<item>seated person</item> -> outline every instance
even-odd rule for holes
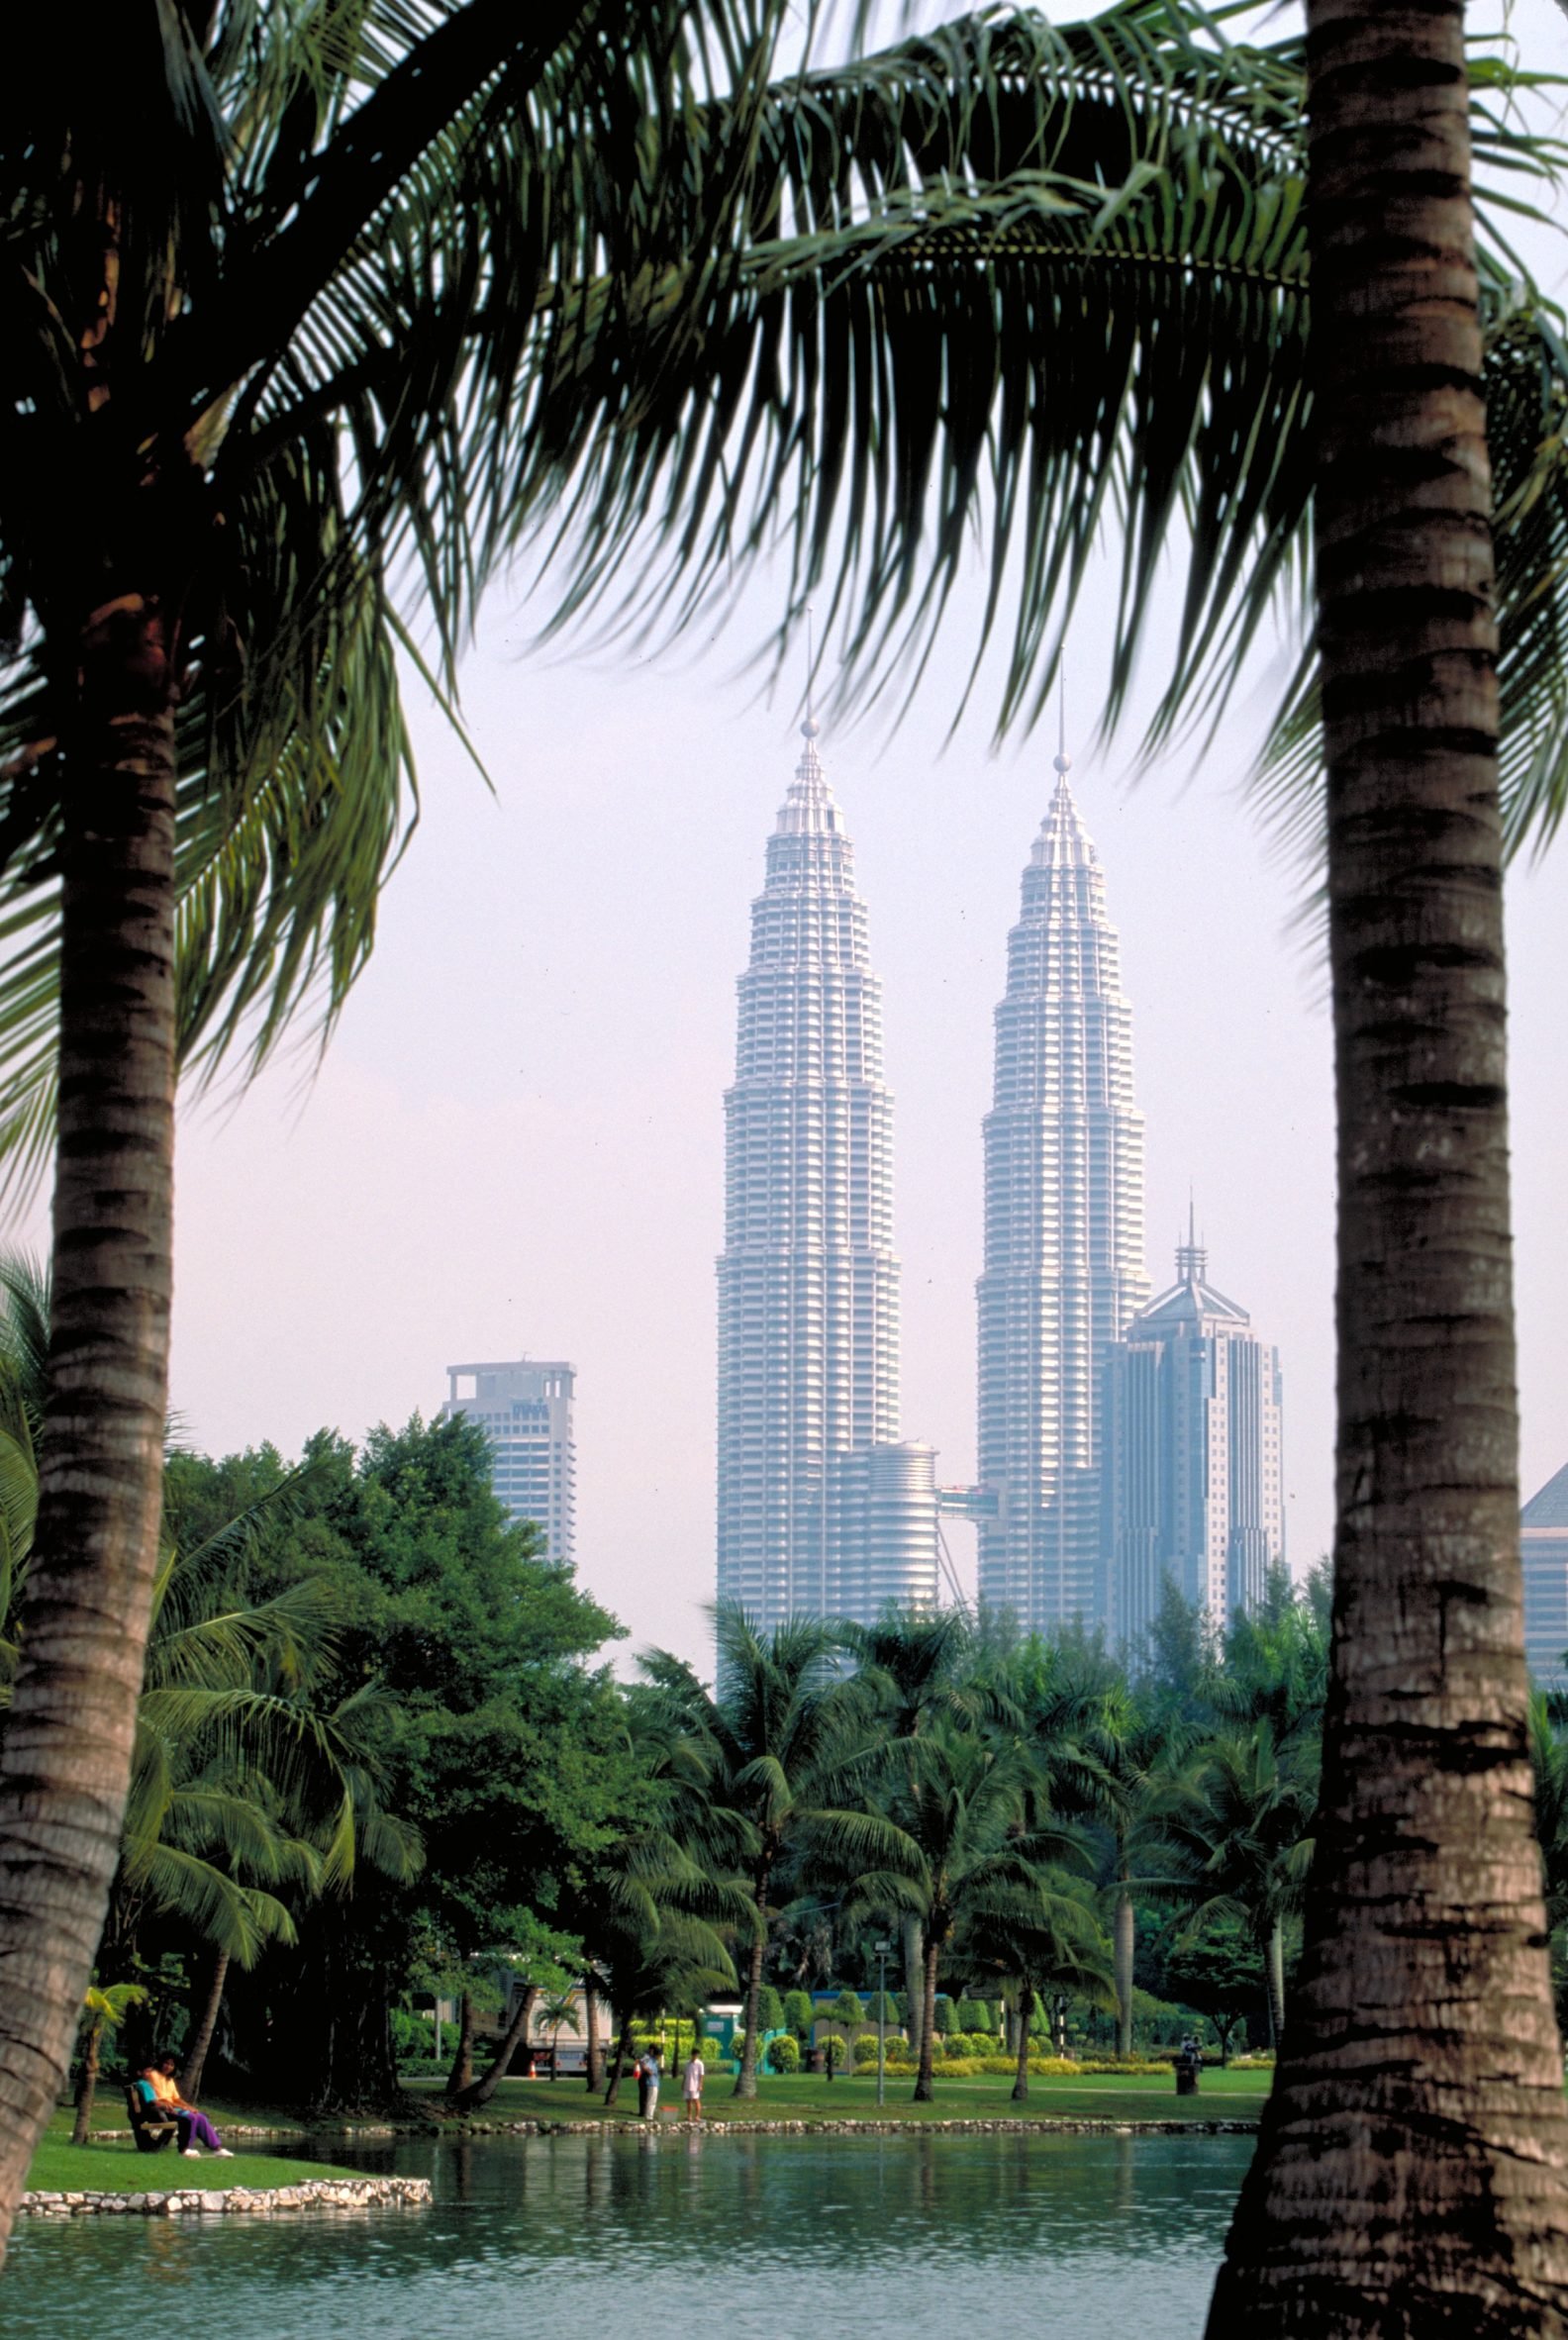
[[[203,2146],[220,2158],[233,2158],[232,2152],[222,2146],[220,2138],[205,2114],[181,2096],[175,2080],[176,2062],[171,2055],[148,2063],[140,2077],[150,2101],[173,2112],[177,2120],[179,2150],[185,2158],[199,2158]]]

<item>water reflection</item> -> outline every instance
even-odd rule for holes
[[[956,2320],[984,2319],[984,2340],[1089,2340],[1111,2315],[1140,2314],[1164,2340],[1194,2340],[1251,2140],[1237,2137],[896,2136],[823,2139],[692,2134],[673,2127],[659,2135],[399,2145],[363,2153],[364,2163],[432,2174],[438,2200],[430,2212],[272,2220],[100,2220],[20,2227],[0,2292],[5,2340],[44,2340],[117,2325],[128,2295],[159,2299],[159,2314],[196,2312],[204,2325],[297,2340],[582,2340],[623,2317],[730,2340],[768,2340],[799,2322],[821,2277],[830,2279],[833,2322],[872,2339],[951,2340]]]

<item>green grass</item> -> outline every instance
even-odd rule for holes
[[[130,2143],[93,2143],[79,2147],[49,2133],[39,2147],[28,2176],[30,2191],[127,2193],[172,2191],[189,2187],[214,2192],[235,2187],[271,2188],[326,2178],[350,2178],[361,2173],[264,2152],[237,2152],[231,2160],[218,2160],[204,2153],[199,2162],[184,2160],[172,2145],[157,2154],[142,2154]]]
[[[1254,2118],[1260,2113],[1272,2077],[1267,2070],[1236,2071],[1206,2070],[1198,2099],[1177,2099],[1172,2074],[1031,2077],[1029,2097],[1022,2104],[1012,2103],[1007,2076],[936,2079],[934,2102],[923,2106],[912,2101],[913,2080],[908,2074],[888,2077],[882,2117],[904,2119],[1028,2117],[1041,2120],[1092,2118],[1142,2123],[1195,2118]],[[754,2102],[735,2098],[733,2074],[709,2079],[704,2117],[713,2124],[732,2118],[819,2121],[845,2117],[878,2118],[874,2073],[828,2080],[803,2076],[763,2077]],[[503,2081],[483,2117],[499,2120],[623,2118],[636,2114],[636,2081],[624,2078],[617,2107],[607,2115],[601,2096],[589,2096],[580,2081]],[[661,2095],[661,2120],[681,2118],[678,2095],[667,2083]],[[437,2084],[414,2083],[414,2093],[436,2095]]]

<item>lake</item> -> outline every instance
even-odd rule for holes
[[[289,2340],[588,2340],[605,2328],[763,2340],[830,2322],[864,2340],[1198,2340],[1227,2221],[1254,2143],[1249,2136],[687,2136],[674,2129],[653,2137],[496,2138],[347,2151],[323,2143],[324,2157],[433,2176],[437,2198],[430,2210],[245,2219],[95,2219],[19,2225],[0,2290],[0,2326],[9,2340],[61,2340],[125,2328]]]

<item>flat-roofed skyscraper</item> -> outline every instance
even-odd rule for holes
[[[870,966],[865,907],[855,890],[851,845],[817,752],[815,721],[807,719],[803,753],[767,848],[764,890],[753,902],[750,962],[739,980],[735,1079],[726,1095],[726,1246],[719,1261],[718,1591],[766,1626],[794,1613],[874,1616],[885,1604],[934,1601],[937,1557],[934,1482],[930,1449],[910,1449],[905,1469],[885,1452],[899,1437],[899,1264],[893,1251],[892,1099],[884,1080],[880,985]]]
[[[1056,756],[1057,786],[1023,877],[1021,918],[1009,937],[1007,991],[996,1012],[994,1105],[984,1123],[986,1252],[978,1290],[978,1591],[985,1606],[1010,1612],[1025,1629],[1098,1618],[1106,1607],[1100,1538],[1100,1401],[1106,1354],[1148,1296],[1143,1240],[1143,1123],[1133,1102],[1131,1012],[1121,988],[1118,936],[1108,918],[1104,874],[1068,784],[1069,757]]]
[[[564,1565],[574,1558],[575,1456],[572,1415],[575,1369],[569,1363],[525,1360],[471,1363],[448,1367],[449,1397],[442,1415],[462,1414],[485,1429],[492,1451],[492,1489],[512,1519],[534,1521],[544,1533],[547,1559]]]

